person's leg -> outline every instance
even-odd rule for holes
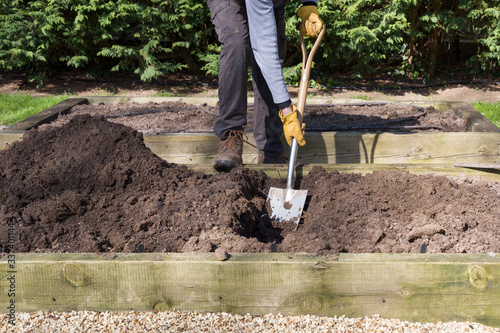
[[[283,163],[283,154],[284,148],[281,140],[281,136],[283,132],[283,125],[278,114],[278,109],[273,100],[272,95],[256,62],[252,60],[252,73],[254,96],[254,138],[258,149],[259,157],[259,163]],[[279,56],[281,61],[285,58],[286,50],[285,18],[284,12],[286,0],[274,1],[274,9],[278,34],[278,42]]]
[[[231,130],[246,125],[247,119],[247,79],[248,81],[247,69],[249,64],[251,52],[246,13],[243,0],[205,0],[211,12],[211,19],[221,44],[219,79],[219,118],[214,126],[214,132],[222,141],[226,138]]]
[[[219,117],[214,126],[214,132],[221,140],[220,146],[212,164],[216,170],[227,172],[236,167],[242,165],[243,135],[243,127],[247,122],[247,70],[251,53],[246,13],[243,0],[205,0],[211,12],[211,19],[221,44],[219,79]]]

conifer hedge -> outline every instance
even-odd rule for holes
[[[176,72],[217,75],[219,44],[210,20],[210,14],[204,0],[34,0],[3,0],[0,5],[0,70],[25,73],[33,80],[41,80],[57,71],[82,70],[90,76],[102,76],[114,73],[135,73],[144,81],[154,80],[163,75]],[[499,73],[500,47],[500,0],[395,0],[391,1],[373,0],[320,0],[319,11],[328,28],[321,50],[316,59],[315,74],[325,79],[329,73],[347,72],[353,75],[364,75],[368,73],[396,74],[417,78],[431,78],[464,74],[468,76],[493,76]],[[288,82],[296,81],[301,60],[297,28],[299,21],[295,13],[301,1],[290,0],[287,10],[287,33],[289,37],[289,52],[285,72]]]

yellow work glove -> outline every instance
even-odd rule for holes
[[[297,14],[302,21],[301,28],[302,35],[305,37],[317,37],[323,26],[323,22],[320,18],[318,12],[317,7],[313,5],[307,5],[299,8]]]
[[[283,124],[284,134],[288,144],[291,146],[293,137],[295,138],[300,146],[304,146],[306,143],[303,133],[303,128],[305,124],[301,124],[299,120],[299,114],[296,106],[292,104],[292,112],[284,116],[283,117],[282,110],[279,111],[279,115],[281,120]]]

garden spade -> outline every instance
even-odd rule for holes
[[[286,189],[271,187],[267,199],[270,209],[270,218],[280,222],[294,222],[298,226],[305,203],[308,191],[306,190],[295,190],[292,185],[296,159],[298,144],[295,138],[293,138],[291,148],[288,169]],[[302,121],[304,112],[310,73],[313,58],[319,46],[325,32],[324,24],[309,54],[307,53],[303,35],[300,33],[301,46],[303,58],[301,79],[299,87],[299,91],[297,104],[297,108],[300,114],[299,121]],[[301,124],[303,129],[305,124]]]

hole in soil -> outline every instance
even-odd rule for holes
[[[111,244],[108,240],[104,240],[96,244],[98,249],[98,252],[111,252],[109,251],[113,248]]]
[[[240,235],[246,238],[256,238],[259,242],[266,243],[281,243],[283,239],[282,233],[283,231],[283,227],[284,226],[270,220],[267,210],[262,211],[250,216],[251,215],[244,216],[240,221],[242,228],[236,231]]]

